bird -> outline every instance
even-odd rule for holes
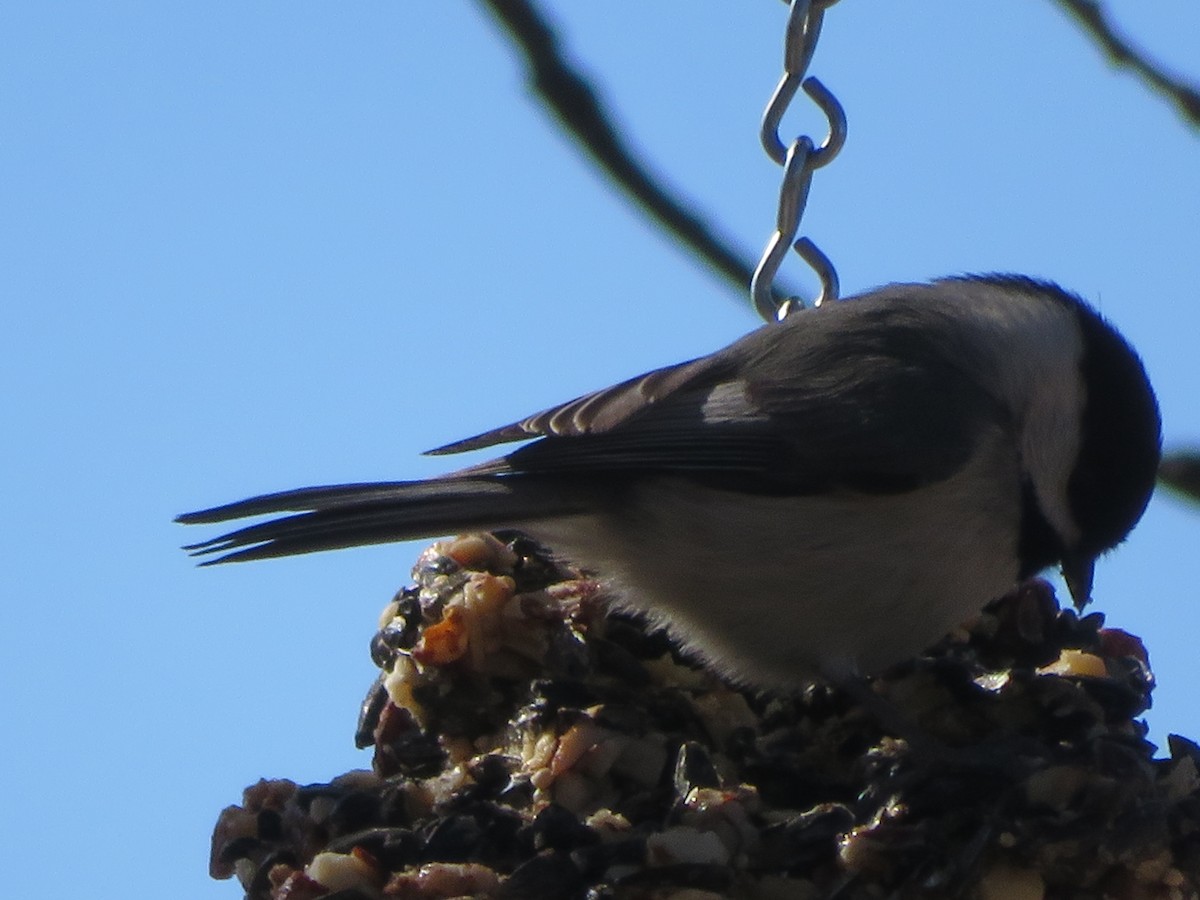
[[[1054,283],[1021,275],[989,274],[890,284],[765,325],[712,354],[645,373],[496,429],[428,451],[439,456],[523,441],[501,457],[426,480],[342,484],[266,494],[177,517],[184,524],[209,524],[265,515],[277,516],[185,547],[207,565],[484,530],[516,529],[608,583],[617,605],[642,613],[723,675],[751,685],[790,686],[821,678],[843,681],[876,674],[921,652],[1019,583],[1057,565],[1078,608],[1090,601],[1094,560],[1126,539],[1149,503],[1161,452],[1161,418],[1144,366],[1128,342],[1088,302]]]

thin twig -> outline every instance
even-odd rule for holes
[[[755,262],[716,234],[716,229],[669,192],[636,156],[612,123],[614,116],[601,101],[596,90],[561,54],[557,35],[532,0],[481,0],[508,32],[524,56],[534,89],[557,118],[614,182],[641,205],[643,209],[746,296]],[[785,287],[780,290],[785,296],[798,293]]]
[[[1165,455],[1158,473],[1160,482],[1180,495],[1196,502],[1200,502],[1200,448],[1189,450],[1181,450]]]
[[[1193,125],[1200,127],[1200,88],[1188,83],[1181,78],[1169,75],[1158,65],[1149,61],[1145,54],[1118,33],[1098,0],[1054,0],[1082,25],[1114,65],[1130,68],[1154,90],[1169,99],[1176,107],[1182,117]]]

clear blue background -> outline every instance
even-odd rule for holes
[[[201,535],[170,524],[173,513],[262,491],[320,482],[424,476],[446,465],[418,453],[646,369],[710,351],[757,325],[748,307],[620,199],[528,97],[518,65],[491,21],[474,3],[143,2],[6,3],[0,10],[0,263],[3,545],[0,621],[4,891],[10,897],[113,896],[238,897],[237,886],[207,881],[208,834],[219,810],[261,775],[316,782],[370,761],[351,745],[357,705],[373,674],[366,650],[378,611],[406,578],[418,544],[200,571],[175,547]],[[847,106],[851,134],[843,156],[815,179],[806,227],[838,264],[846,294],[884,282],[970,271],[1013,270],[1056,279],[1095,300],[1140,348],[1159,391],[1170,441],[1199,438],[1200,140],[1131,78],[1113,71],[1050,2],[917,4],[845,2],[831,9],[814,68]],[[626,130],[657,170],[756,255],[773,222],[779,172],[758,149],[755,123],[781,69],[782,3],[558,2],[550,3],[568,47],[602,83]],[[1099,568],[1095,599],[1110,621],[1145,638],[1161,685],[1149,720],[1159,741],[1171,730],[1195,736],[1200,514],[1160,496],[1131,540]],[[1138,39],[1177,67],[1194,61],[1200,9],[1192,0],[1121,1],[1113,11]],[[787,133],[821,126],[807,111],[788,117]]]

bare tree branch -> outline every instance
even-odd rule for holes
[[[1163,459],[1159,472],[1160,482],[1180,495],[1194,501],[1200,502],[1200,449],[1177,451],[1169,454]]]
[[[1119,34],[1098,0],[1054,0],[1081,24],[1113,64],[1131,69],[1155,91],[1169,99],[1176,107],[1182,117],[1192,125],[1200,127],[1200,89],[1180,78],[1167,74],[1163,68],[1149,60],[1144,53]]]
[[[613,124],[613,116],[600,99],[597,91],[561,54],[556,33],[532,0],[480,0],[505,28],[523,55],[537,94],[589,155],[621,189],[700,258],[746,296],[756,259],[737,250],[683,201],[672,194],[635,155]],[[776,289],[785,296],[799,294],[785,286]]]

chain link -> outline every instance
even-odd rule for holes
[[[781,320],[802,301],[791,297],[777,304],[772,285],[789,247],[794,248],[816,273],[822,285],[814,306],[837,299],[839,291],[838,275],[830,261],[807,236],[796,240],[814,172],[832,161],[840,151],[846,138],[847,126],[843,109],[831,92],[815,77],[804,78],[818,41],[825,11],[838,0],[791,0],[785,35],[784,74],[765,109],[759,137],[767,155],[784,169],[775,230],[751,279],[751,295],[757,311],[767,321]],[[801,135],[788,146],[779,137],[780,122],[800,88],[821,108],[829,123],[828,135],[818,148],[808,135]]]

